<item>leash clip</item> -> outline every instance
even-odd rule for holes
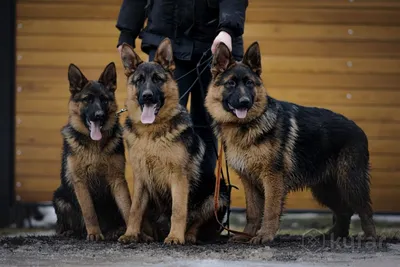
[[[122,113],[128,110],[126,108],[122,108],[124,109],[119,109],[121,110],[117,111],[115,115],[116,115],[117,118],[121,113]]]

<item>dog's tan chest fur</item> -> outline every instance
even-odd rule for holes
[[[106,163],[107,159],[97,154],[86,153],[82,153],[68,157],[67,164],[69,165],[69,169],[73,172],[74,176],[80,177],[78,179],[96,179],[99,174],[104,175],[108,171],[108,167]]]
[[[117,169],[124,168],[124,160],[117,157],[123,157],[118,155],[110,155],[105,153],[104,149],[101,149],[99,145],[95,145],[84,148],[80,147],[79,149],[74,150],[74,153],[67,158],[68,169],[70,172],[67,176],[75,181],[81,181],[90,184],[97,183],[99,178],[103,177],[107,179],[110,175],[110,173],[113,169]]]
[[[254,177],[258,177],[259,175],[268,163],[268,155],[257,153],[258,151],[252,147],[246,150],[241,149],[237,147],[233,147],[232,144],[227,144],[226,156],[228,163],[241,177],[245,177],[249,178]]]
[[[153,189],[156,188],[162,191],[167,191],[170,187],[170,179],[171,175],[176,174],[180,176],[184,176],[184,168],[188,161],[187,154],[183,145],[177,142],[172,142],[162,137],[153,139],[151,136],[143,136],[139,137],[131,133],[125,134],[130,151],[129,158],[135,173],[135,178],[144,179],[145,184]]]
[[[278,146],[278,144],[273,142],[266,142],[262,144],[254,145],[251,137],[237,135],[237,129],[233,128],[221,128],[221,136],[226,146],[226,157],[229,165],[243,178],[254,178],[259,179],[261,173],[270,172],[272,164],[273,164]],[[249,142],[242,142],[245,138]]]

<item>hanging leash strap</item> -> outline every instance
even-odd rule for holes
[[[216,180],[214,195],[214,212],[215,218],[222,228],[226,230],[229,233],[233,233],[239,235],[245,236],[250,238],[253,237],[252,235],[242,232],[230,229],[228,225],[228,227],[226,227],[219,221],[218,216],[219,202],[220,184],[222,169],[222,164],[223,150],[223,146],[221,143],[217,164],[217,171],[218,169]]]

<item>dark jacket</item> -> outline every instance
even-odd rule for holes
[[[239,60],[243,57],[243,40],[242,36],[244,31],[245,15],[246,9],[248,5],[248,0],[123,0],[116,26],[121,31],[117,46],[125,42],[133,46],[137,37],[142,38],[142,51],[148,53],[151,49],[155,49],[166,36],[171,39],[175,57],[182,60],[190,60],[193,54],[200,54],[210,48],[214,39],[220,31],[224,31],[230,34],[232,38],[233,55]],[[146,17],[147,19],[147,26],[143,28]]]

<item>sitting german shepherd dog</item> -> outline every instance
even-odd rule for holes
[[[212,241],[219,236],[219,225],[215,219],[213,195],[215,186],[215,174],[205,174],[200,170],[200,165],[203,160],[205,151],[205,145],[202,139],[195,133],[190,116],[185,107],[180,105],[177,84],[173,77],[174,66],[172,46],[169,39],[164,39],[158,48],[153,62],[143,62],[129,45],[123,43],[121,56],[127,78],[127,99],[126,104],[128,115],[125,125],[124,135],[129,151],[129,156],[134,176],[134,189],[129,220],[126,233],[118,239],[121,243],[125,243],[141,241],[143,234],[141,230],[143,214],[151,207],[156,207],[159,216],[167,216],[169,233],[164,239],[164,243],[173,244],[195,243],[197,241]],[[221,191],[219,213],[220,222],[226,212],[227,198],[227,187],[221,180]]]
[[[61,174],[61,185],[54,193],[53,203],[57,217],[57,233],[65,236],[74,235],[79,237],[86,236],[90,240],[99,240],[104,239],[103,233],[113,236],[122,234],[128,220],[131,201],[125,175],[125,158],[122,134],[122,129],[116,116],[117,105],[115,100],[116,80],[116,70],[114,62],[106,66],[98,81],[89,81],[76,65],[70,64],[68,71],[68,77],[70,86],[69,115],[68,124],[62,128],[63,144]]]
[[[267,95],[261,77],[261,56],[258,43],[254,42],[247,50],[241,62],[235,62],[227,46],[221,43],[216,50],[212,65],[212,78],[206,98],[206,107],[214,120],[213,125],[215,133],[220,137],[225,147],[226,156],[229,166],[238,173],[242,181],[245,193],[247,213],[247,222],[244,231],[252,236],[250,242],[256,244],[269,242],[273,240],[279,227],[279,223],[285,197],[289,191],[310,188],[314,197],[333,211],[335,223],[328,233],[340,237],[348,236],[350,219],[354,212],[359,214],[364,234],[369,237],[376,237],[370,197],[369,178],[369,160],[368,141],[364,132],[352,121],[339,114],[322,108],[306,107],[274,99]],[[247,237],[234,236],[232,241],[248,241]]]

